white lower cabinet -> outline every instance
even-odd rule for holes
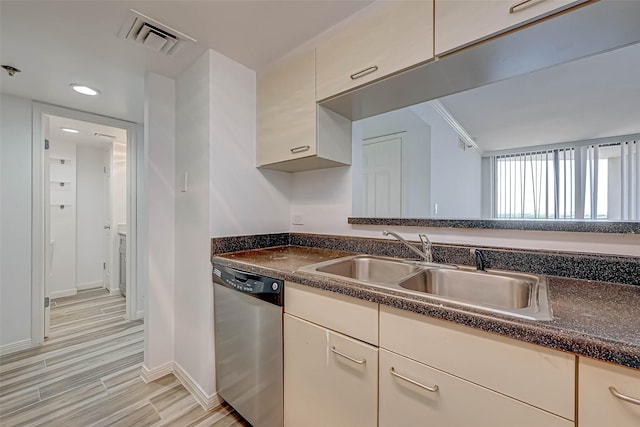
[[[578,389],[578,418],[580,427],[601,427],[605,426],[626,427],[635,427],[640,426],[640,371],[586,358],[580,357],[579,362]]]
[[[575,420],[575,375],[576,367],[574,355],[518,341],[505,337],[403,310],[380,306],[379,346],[450,374],[499,393],[570,420]]]
[[[496,427],[504,426],[535,427],[563,427],[574,426],[573,422],[541,410],[462,379],[380,348],[379,405],[379,427],[411,427],[423,425],[431,425],[441,427],[479,426]]]
[[[298,427],[329,426],[333,427],[376,426],[378,413],[378,348],[290,315],[284,314],[284,427]]]

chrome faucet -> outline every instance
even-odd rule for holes
[[[425,234],[419,234],[419,237],[422,244],[422,252],[399,235],[397,233],[386,230],[384,230],[382,235],[386,236],[390,235],[398,240],[415,253],[423,260],[427,262],[432,263],[433,262],[432,249],[432,243],[429,239]]]

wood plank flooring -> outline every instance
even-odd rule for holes
[[[121,296],[110,296],[106,290],[82,290],[77,296],[53,299],[51,309],[51,333],[42,347],[19,352],[0,358],[0,425],[4,427],[15,426],[176,426],[215,426],[220,427],[251,426],[228,405],[224,403],[210,411],[205,411],[172,374],[147,384],[140,379],[140,369],[143,362],[143,321],[125,321],[125,299]]]

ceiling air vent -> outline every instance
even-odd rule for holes
[[[116,139],[116,136],[102,133],[98,132],[94,132],[93,135],[93,136],[101,138],[112,139]]]
[[[162,53],[166,55],[173,55],[187,42],[196,42],[196,40],[136,11],[131,9],[128,17],[118,33],[118,37],[140,44],[154,51]]]

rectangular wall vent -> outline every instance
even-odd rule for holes
[[[131,9],[128,17],[118,33],[118,37],[124,39],[129,40],[142,45],[151,50],[162,53],[166,55],[173,55],[187,42],[196,42],[196,40],[136,11]]]
[[[116,136],[107,134],[104,134],[99,132],[95,132],[94,131],[93,136],[98,137],[109,139],[116,139]]]

